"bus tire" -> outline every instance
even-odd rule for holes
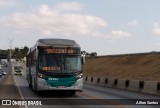
[[[35,79],[34,80],[34,92],[38,95],[40,95],[40,91],[38,90],[38,86]]]

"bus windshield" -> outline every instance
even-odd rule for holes
[[[81,71],[81,56],[79,55],[70,55],[54,54],[40,54],[39,57],[39,69],[50,72],[61,73],[61,72],[64,73],[68,73],[77,72]]]

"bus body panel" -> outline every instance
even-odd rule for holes
[[[77,80],[75,84],[69,87],[65,87],[61,86],[57,87],[54,87],[47,83],[45,79],[39,78],[38,79],[38,88],[36,89],[41,90],[72,90],[79,91],[83,91],[83,78],[82,78],[78,80]]]

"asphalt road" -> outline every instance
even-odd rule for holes
[[[67,94],[61,92],[49,91],[41,92],[41,94],[39,95],[33,92],[28,86],[26,79],[25,70],[23,71],[23,76],[17,75],[13,75],[14,83],[17,88],[17,90],[19,93],[21,98],[24,99],[41,99],[45,101],[47,104],[47,102],[54,105],[31,106],[25,106],[25,108],[159,108],[160,106],[160,105],[126,105],[130,103],[130,99],[136,99],[134,100],[133,101],[134,104],[135,100],[141,99],[139,100],[148,99],[154,99],[152,100],[160,99],[160,97],[158,96],[151,95],[134,92],[127,91],[118,89],[109,88],[96,86],[84,84],[84,91],[82,92],[77,92],[75,96],[71,96]],[[121,102],[126,104],[118,105],[111,105],[117,103],[122,103]],[[24,64],[22,64],[24,68],[25,69],[25,68]]]

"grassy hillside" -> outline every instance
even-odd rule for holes
[[[149,54],[151,55],[145,54],[147,55],[139,55],[121,56],[116,56],[110,57],[112,56],[96,57],[90,57],[86,58],[86,63],[84,67],[84,76],[102,76],[118,78],[125,79],[132,79],[145,80],[149,80],[160,81],[160,54]]]

